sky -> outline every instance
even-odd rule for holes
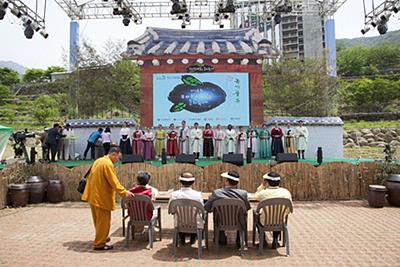
[[[58,6],[54,0],[47,1],[46,24],[46,29],[50,36],[46,40],[36,32],[31,40],[26,39],[23,33],[23,28],[18,19],[7,10],[6,18],[0,21],[0,60],[5,61],[10,60],[18,63],[28,68],[46,68],[53,65],[60,66],[65,66],[66,62],[63,59],[68,52],[69,42],[69,24],[70,20],[63,10]],[[142,34],[148,26],[157,27],[176,28],[180,28],[180,22],[169,19],[144,19],[142,25],[136,25],[132,23],[127,27],[123,26],[121,19],[114,19],[110,20],[80,20],[80,37],[90,41],[97,49],[102,50],[107,40],[119,40],[128,41],[137,37]],[[336,38],[353,38],[363,36],[360,31],[363,27],[364,23],[363,0],[349,0],[335,13]],[[400,29],[400,13],[395,16],[392,16],[388,24],[389,31]],[[201,25],[202,29],[215,29],[219,27],[213,24],[209,21],[202,20]],[[24,0],[22,1],[30,7],[34,9],[36,0]],[[38,13],[42,16],[44,0],[39,0],[39,8]],[[379,35],[376,29],[373,29],[364,36],[374,36]],[[195,21],[187,29],[199,29],[199,23]],[[371,0],[365,0],[367,7],[367,12],[371,11]],[[375,5],[383,1],[375,0]]]

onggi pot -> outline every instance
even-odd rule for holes
[[[387,193],[388,193],[387,199],[390,204],[394,206],[400,206],[400,174],[390,174],[388,178],[386,179],[385,184],[387,189]]]

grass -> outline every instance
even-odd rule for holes
[[[380,159],[384,159],[385,155],[384,156],[383,149],[385,148],[379,147],[355,147],[351,148],[344,148],[344,157],[349,158],[367,158]],[[400,147],[397,147],[395,155],[396,159],[400,159]]]
[[[371,128],[396,128],[400,127],[400,121],[347,121],[345,122],[344,123],[344,128],[345,130],[352,129]]]

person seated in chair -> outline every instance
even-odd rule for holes
[[[155,200],[157,195],[158,195],[158,190],[148,184],[150,180],[151,176],[149,172],[143,171],[139,171],[136,178],[137,180],[137,184],[132,187],[129,191],[135,194],[136,195],[144,195],[150,197],[153,201]],[[153,216],[153,210],[148,208],[147,213],[147,219],[150,220]],[[142,232],[143,228],[139,229],[138,227],[135,227],[135,232]]]
[[[182,199],[189,199],[197,201],[203,205],[202,193],[198,191],[192,189],[192,186],[195,180],[195,178],[193,174],[189,172],[184,172],[180,175],[179,180],[181,184],[181,189],[175,191],[171,193],[170,202],[173,200]],[[189,234],[181,233],[179,233],[180,244],[183,245],[185,244],[185,240],[186,236],[190,236],[190,244],[194,244],[195,243],[197,234],[193,233]],[[205,223],[199,221],[198,223],[203,224]]]
[[[292,201],[291,194],[287,189],[280,187],[280,174],[273,172],[271,172],[264,175],[262,184],[258,187],[256,193],[254,194],[254,198],[259,201],[262,201],[267,199],[278,198],[286,198]],[[275,249],[279,246],[278,239],[280,232],[278,231],[273,231],[273,237],[272,248]],[[264,223],[265,216],[262,212],[261,216],[260,221]]]
[[[221,177],[225,178],[224,184],[224,188],[221,188],[213,191],[213,192],[204,206],[206,211],[211,212],[213,202],[219,199],[227,199],[231,198],[238,199],[243,201],[248,211],[251,207],[248,199],[248,195],[246,191],[238,188],[238,185],[240,178],[239,174],[235,171],[231,171],[227,172],[221,173]],[[227,244],[226,235],[222,230],[220,233],[220,244],[225,245]],[[238,243],[239,238],[239,233],[237,233],[236,243]]]

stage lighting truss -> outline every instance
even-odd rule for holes
[[[197,19],[208,19],[213,20],[218,25],[222,19],[229,19],[235,16],[254,14],[257,16],[272,17],[277,13],[289,12],[296,15],[303,14],[307,14],[327,16],[333,15],[336,11],[346,0],[140,0],[110,0],[106,1],[102,0],[97,0],[87,1],[78,5],[76,0],[55,0],[71,19],[77,20],[88,19],[103,19],[122,18],[122,15],[115,15],[113,11],[116,7],[116,3],[120,3],[128,9],[132,15],[133,19],[140,23],[143,18],[169,18],[182,20],[183,25],[189,24],[190,20]]]
[[[400,8],[400,0],[386,0],[381,3],[378,6],[374,7],[374,0],[371,0],[373,9],[368,13],[366,12],[365,5],[365,0],[364,3],[364,13],[365,17],[364,22],[364,28],[360,30],[363,35],[372,29],[376,27],[380,34],[384,34],[387,32],[388,28],[387,22],[389,21],[390,17],[398,12]]]
[[[39,32],[44,38],[48,38],[45,27],[45,21],[37,12],[33,10],[23,2],[20,0],[0,0],[0,20],[2,13],[6,14],[5,13],[7,8],[10,9],[11,14],[20,19],[23,27],[25,36],[27,39],[31,39],[35,32]],[[4,12],[1,12],[2,9]]]

